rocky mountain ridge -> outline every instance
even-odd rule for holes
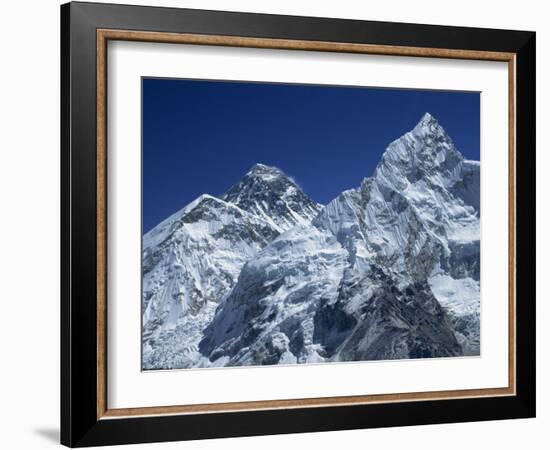
[[[206,208],[195,211],[205,199],[164,221],[144,237],[144,369],[371,360],[479,355],[480,286],[479,281],[479,162],[465,160],[436,119],[426,113],[415,128],[389,145],[373,174],[354,189],[348,190],[323,207],[311,200],[281,170],[257,164],[219,200],[209,196]]]

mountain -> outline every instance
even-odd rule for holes
[[[413,129],[387,147],[372,177],[365,179],[359,187],[344,192],[322,209],[311,222],[299,224],[279,236],[246,263],[240,272],[237,283],[222,301],[213,320],[205,329],[198,351],[207,358],[207,365],[247,365],[457,356],[479,354],[479,213],[479,162],[466,160],[434,117],[427,113]]]
[[[211,321],[219,303],[235,284],[242,266],[282,232],[298,224],[309,222],[320,210],[320,206],[307,197],[293,181],[278,169],[258,164],[251,169],[246,175],[221,198],[204,194],[156,226],[143,236],[142,273],[142,324],[143,369],[184,368],[194,366],[201,361],[202,355],[196,351],[204,329]]]
[[[294,181],[277,168],[257,163],[243,178],[223,195],[222,199],[235,205],[242,209],[267,221],[278,231],[282,232],[298,224],[308,223],[319,211],[321,206],[309,198]]]

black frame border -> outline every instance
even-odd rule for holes
[[[61,443],[71,447],[322,431],[535,417],[536,408],[535,379],[535,49],[536,34],[531,32],[304,17],[73,2],[61,6]],[[385,45],[504,52],[516,53],[516,299],[516,396],[511,396],[287,409],[104,419],[97,419],[97,309],[96,142],[96,29],[115,29]]]

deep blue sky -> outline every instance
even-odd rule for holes
[[[424,113],[429,111],[447,131],[466,158],[479,160],[480,124],[479,94],[475,93],[305,85],[143,78],[143,228],[144,232],[203,193],[219,196],[238,180],[257,162],[276,166],[295,179],[307,194],[320,203],[326,204],[344,190],[358,186],[363,178],[371,175],[387,145],[414,127]]]

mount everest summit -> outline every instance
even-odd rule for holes
[[[480,162],[465,160],[436,119],[426,112],[415,128],[389,145],[370,179],[366,177],[358,188],[345,191],[324,207],[308,197],[292,179],[276,168],[257,164],[220,198],[204,194],[156,226],[143,236],[142,344],[143,370],[160,369],[442,357],[480,354]]]

